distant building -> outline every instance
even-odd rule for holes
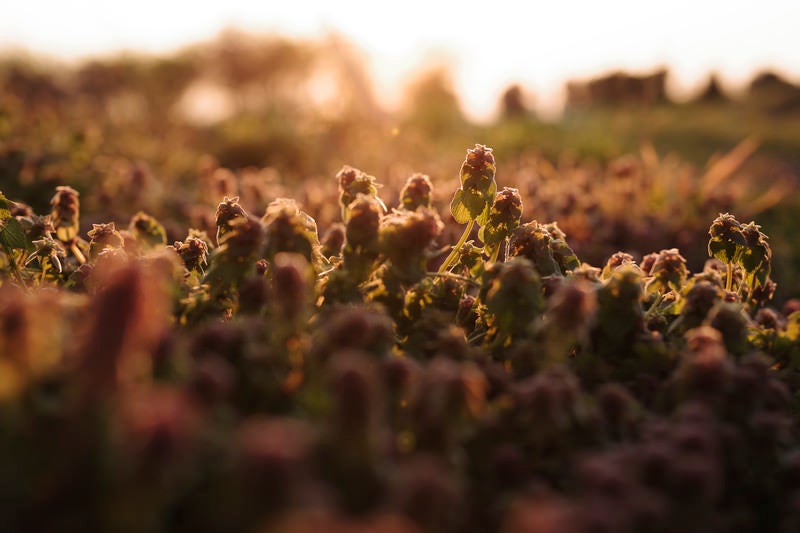
[[[730,102],[730,99],[723,89],[720,81],[717,75],[712,73],[709,77],[707,83],[694,100],[695,103],[712,104]]]
[[[762,110],[772,114],[800,113],[800,86],[796,85],[773,72],[765,71],[755,76],[748,87],[747,102]]]
[[[586,107],[652,106],[656,104],[667,102],[666,87],[667,69],[661,69],[651,74],[642,76],[636,76],[623,72],[616,72],[584,82],[571,81],[567,83],[567,109]]]
[[[513,84],[505,89],[500,100],[500,113],[503,118],[513,118],[524,117],[532,115],[532,111],[529,107],[523,90],[521,86],[517,84]]]

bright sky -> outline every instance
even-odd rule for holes
[[[741,85],[757,70],[769,65],[796,79],[800,74],[800,2],[789,0],[655,0],[633,0],[461,1],[409,0],[391,2],[344,0],[216,0],[143,0],[120,2],[105,0],[1,0],[0,47],[21,46],[31,50],[69,58],[97,55],[124,48],[166,52],[185,43],[210,38],[224,28],[234,26],[253,31],[274,31],[297,37],[317,37],[332,30],[342,34],[361,50],[386,102],[396,101],[404,77],[422,66],[451,61],[456,84],[468,112],[477,117],[491,115],[502,87],[517,81],[535,94],[537,105],[552,108],[558,103],[564,79],[591,76],[616,67],[645,71],[662,64],[671,67],[673,87],[685,91],[697,87],[711,69],[721,73],[724,80]]]

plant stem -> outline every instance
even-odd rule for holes
[[[473,333],[467,340],[468,344],[471,344],[485,337],[487,333],[487,331],[481,331],[477,333]]]
[[[732,289],[733,267],[733,263],[728,261],[727,265],[726,282],[726,291],[730,292]]]
[[[645,319],[649,318],[655,314],[656,310],[663,300],[663,294],[658,292],[655,300],[645,313]]]
[[[451,252],[442,264],[438,271],[440,273],[446,272],[452,265],[458,257],[460,252],[460,249],[466,241],[470,233],[475,222],[475,220],[470,220],[465,229],[465,230],[460,239],[454,247]]]
[[[13,250],[7,246],[3,245],[3,251],[5,252],[9,262],[9,265],[13,274],[17,281],[24,290],[28,288],[20,272],[19,267],[17,263],[13,254]]]
[[[497,260],[499,256],[499,252],[501,247],[501,243],[498,243],[496,247],[494,249],[490,257],[489,262],[489,263],[493,263],[498,261]]]
[[[81,265],[86,263],[86,259],[85,257],[77,245],[74,241],[71,245],[70,249],[73,253],[76,258]]]
[[[426,275],[434,277],[442,277],[449,278],[464,282],[472,285],[480,288],[480,283],[474,280],[467,277],[458,275],[451,272],[427,272]]]

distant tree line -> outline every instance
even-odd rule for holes
[[[570,81],[566,83],[567,110],[601,107],[636,106],[645,107],[674,103],[668,94],[667,88],[668,70],[662,68],[644,75],[635,75],[622,71],[618,71],[584,81]],[[773,71],[764,71],[755,75],[740,98],[730,96],[717,75],[712,73],[702,90],[690,101],[693,103],[734,103],[748,105],[770,114],[800,113],[800,85],[795,84]]]

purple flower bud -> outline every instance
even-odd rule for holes
[[[314,352],[321,359],[325,360],[335,351],[351,348],[368,352],[377,357],[384,357],[395,341],[392,321],[385,313],[373,308],[361,307],[338,307],[321,316],[314,340]]]
[[[354,351],[340,351],[333,355],[328,366],[328,372],[333,403],[332,423],[336,432],[346,435],[351,433],[362,434],[368,434],[373,431],[381,411],[381,400],[379,384],[374,362],[365,354]]]
[[[772,329],[779,332],[785,325],[785,321],[781,315],[776,310],[769,308],[763,308],[756,311],[755,321],[757,324],[767,329]]]
[[[351,204],[358,199],[359,194],[375,199],[379,206],[383,204],[378,202],[377,193],[377,187],[376,178],[361,171],[355,168],[346,165],[338,172],[336,177],[339,184],[340,200],[344,222],[347,223],[350,217]]]
[[[86,234],[90,237],[89,248],[89,255],[90,259],[96,259],[103,251],[111,249],[119,249],[123,247],[124,241],[120,233],[116,230],[115,223],[112,222],[107,224],[93,224],[92,229]]]
[[[611,428],[615,430],[620,430],[633,423],[636,416],[638,408],[637,403],[631,394],[624,386],[613,383],[603,384],[597,391],[596,395],[598,408],[605,423]]]
[[[594,286],[589,282],[579,278],[571,278],[566,282],[561,284],[547,302],[547,316],[559,330],[574,330],[581,327],[587,327],[597,309],[597,294]]]
[[[58,186],[50,203],[52,207],[51,215],[56,232],[57,238],[64,243],[70,243],[78,236],[79,228],[79,218],[80,210],[79,193],[70,187],[66,186]]]
[[[407,210],[413,211],[420,207],[430,208],[432,203],[433,187],[429,177],[424,174],[416,173],[409,177],[400,194],[400,202],[403,208]]]
[[[301,312],[311,304],[313,281],[313,274],[309,264],[301,254],[279,253],[275,258],[272,275],[272,293],[283,317],[291,320],[299,316]]]
[[[324,236],[321,243],[322,249],[322,255],[325,257],[333,257],[338,256],[341,254],[345,239],[345,226],[340,223],[335,223],[329,227]]]
[[[315,432],[304,421],[288,418],[274,417],[270,418],[251,418],[242,423],[236,435],[238,462],[245,498],[256,500],[251,504],[257,508],[257,515],[280,509],[297,498],[300,487],[307,474],[308,459],[316,440]]]
[[[184,241],[175,241],[173,247],[182,260],[187,270],[192,271],[202,272],[207,263],[208,253],[208,248],[206,243],[201,238],[190,236]]]
[[[452,531],[460,529],[458,525],[464,522],[462,489],[453,476],[438,459],[428,456],[418,456],[399,467],[390,499],[393,506],[414,520],[419,526],[427,531]]]
[[[350,214],[346,230],[346,240],[348,247],[353,248],[361,247],[362,248],[369,249],[377,247],[380,220],[382,212],[380,205],[371,197],[361,194],[348,205],[348,209]]]
[[[197,425],[197,416],[181,390],[165,387],[140,390],[124,395],[119,420],[123,425],[124,437],[124,447],[132,451],[140,466],[161,469],[178,460],[191,444],[191,440]]]
[[[230,198],[224,197],[223,201],[218,205],[215,216],[215,224],[217,228],[216,240],[218,245],[221,244],[222,237],[229,231],[231,223],[236,219],[247,217],[247,214],[239,203],[239,197],[235,196]]]

